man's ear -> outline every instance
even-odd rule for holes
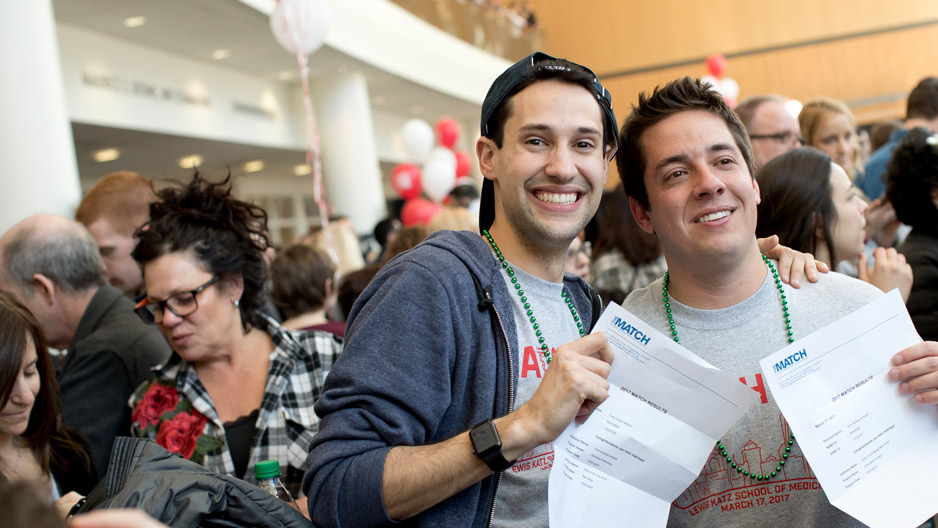
[[[629,197],[629,206],[634,217],[637,223],[642,230],[649,234],[654,234],[654,228],[648,210],[644,207],[633,197]]]
[[[604,188],[608,180],[609,171],[612,158],[614,157],[615,151],[612,146],[607,146],[604,155],[604,163],[603,186]]]
[[[479,138],[476,144],[476,151],[479,164],[480,170],[484,177],[491,180],[496,180],[496,175],[494,165],[494,159],[498,149],[493,140],[484,136]]]
[[[753,186],[755,193],[755,202],[757,205],[761,204],[761,193],[760,188],[756,179],[753,176],[752,181]]]
[[[32,277],[33,296],[39,296],[40,299],[49,306],[53,305],[57,302],[58,288],[56,283],[49,278],[42,274],[36,273]]]

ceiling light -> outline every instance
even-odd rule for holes
[[[120,151],[115,148],[110,148],[97,151],[92,154],[92,158],[97,162],[106,162],[115,160],[120,157]]]
[[[133,28],[141,26],[146,23],[146,18],[142,16],[136,16],[128,18],[123,21],[123,25],[128,28]]]
[[[217,60],[222,60],[228,58],[230,55],[230,50],[226,49],[219,49],[212,52],[212,57]]]
[[[244,163],[243,168],[248,173],[258,172],[264,169],[265,165],[264,160],[253,160]]]
[[[792,99],[786,103],[786,108],[793,117],[797,119],[803,107],[802,103],[797,100]]]
[[[180,167],[184,169],[190,169],[198,167],[203,163],[203,158],[199,155],[192,155],[179,158],[178,162]]]
[[[293,173],[297,176],[305,176],[310,174],[312,169],[310,165],[306,164],[302,164],[294,166]]]

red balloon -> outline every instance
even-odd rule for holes
[[[456,161],[456,177],[469,176],[471,169],[471,159],[469,155],[464,151],[455,151]]]
[[[406,202],[401,210],[401,220],[404,226],[425,225],[442,209],[441,205],[422,198],[416,198]]]
[[[727,60],[722,54],[713,54],[708,57],[706,62],[709,73],[718,79],[721,78],[727,66]]]
[[[399,164],[392,169],[391,178],[391,186],[397,192],[399,196],[405,200],[410,200],[418,197],[421,192],[421,175],[420,168],[414,165],[408,164]]]
[[[443,146],[450,149],[453,148],[461,133],[461,128],[458,122],[451,118],[442,118],[437,122],[436,127],[437,141]]]

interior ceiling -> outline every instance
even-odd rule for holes
[[[278,45],[271,34],[267,16],[235,0],[52,0],[57,21],[201,61],[208,62],[274,81],[299,85],[298,68],[294,58]],[[263,159],[267,168],[254,175],[292,174],[292,168],[304,160],[305,152],[256,147],[239,144],[87,125],[75,123],[73,127],[80,175],[85,187],[99,177],[115,170],[134,170],[149,177],[184,177],[188,172],[178,168],[177,158],[196,153],[203,155],[208,170],[219,170],[229,164],[234,172],[246,160]],[[432,90],[363,63],[334,49],[324,46],[309,57],[310,77],[360,70],[366,77],[374,109],[396,114],[419,117],[432,123],[445,115],[460,118],[475,116],[479,111],[476,105]],[[122,148],[121,159],[99,164],[90,158],[94,151],[108,147]],[[133,28],[124,27],[123,20],[137,16],[146,17],[146,24]],[[212,52],[226,48],[231,54],[223,60],[212,59]],[[282,80],[286,72],[292,76],[289,80]]]

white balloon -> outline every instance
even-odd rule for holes
[[[273,35],[277,41],[284,49],[293,54],[300,52],[309,55],[323,45],[331,20],[330,10],[325,0],[279,0],[270,17],[270,24]]]
[[[735,79],[728,77],[724,77],[720,82],[719,90],[724,97],[735,100],[739,94],[739,86]]]
[[[433,147],[435,140],[435,135],[432,127],[425,121],[415,118],[407,121],[402,128],[402,137],[405,149],[412,156],[413,161],[420,162],[425,160]]]
[[[709,83],[714,90],[721,93],[721,88],[720,81],[715,77],[711,75],[705,75],[700,78],[702,83]]]
[[[443,147],[435,147],[422,168],[422,183],[423,191],[432,201],[441,202],[453,188],[456,180],[456,168],[457,164],[455,155],[450,149]]]

